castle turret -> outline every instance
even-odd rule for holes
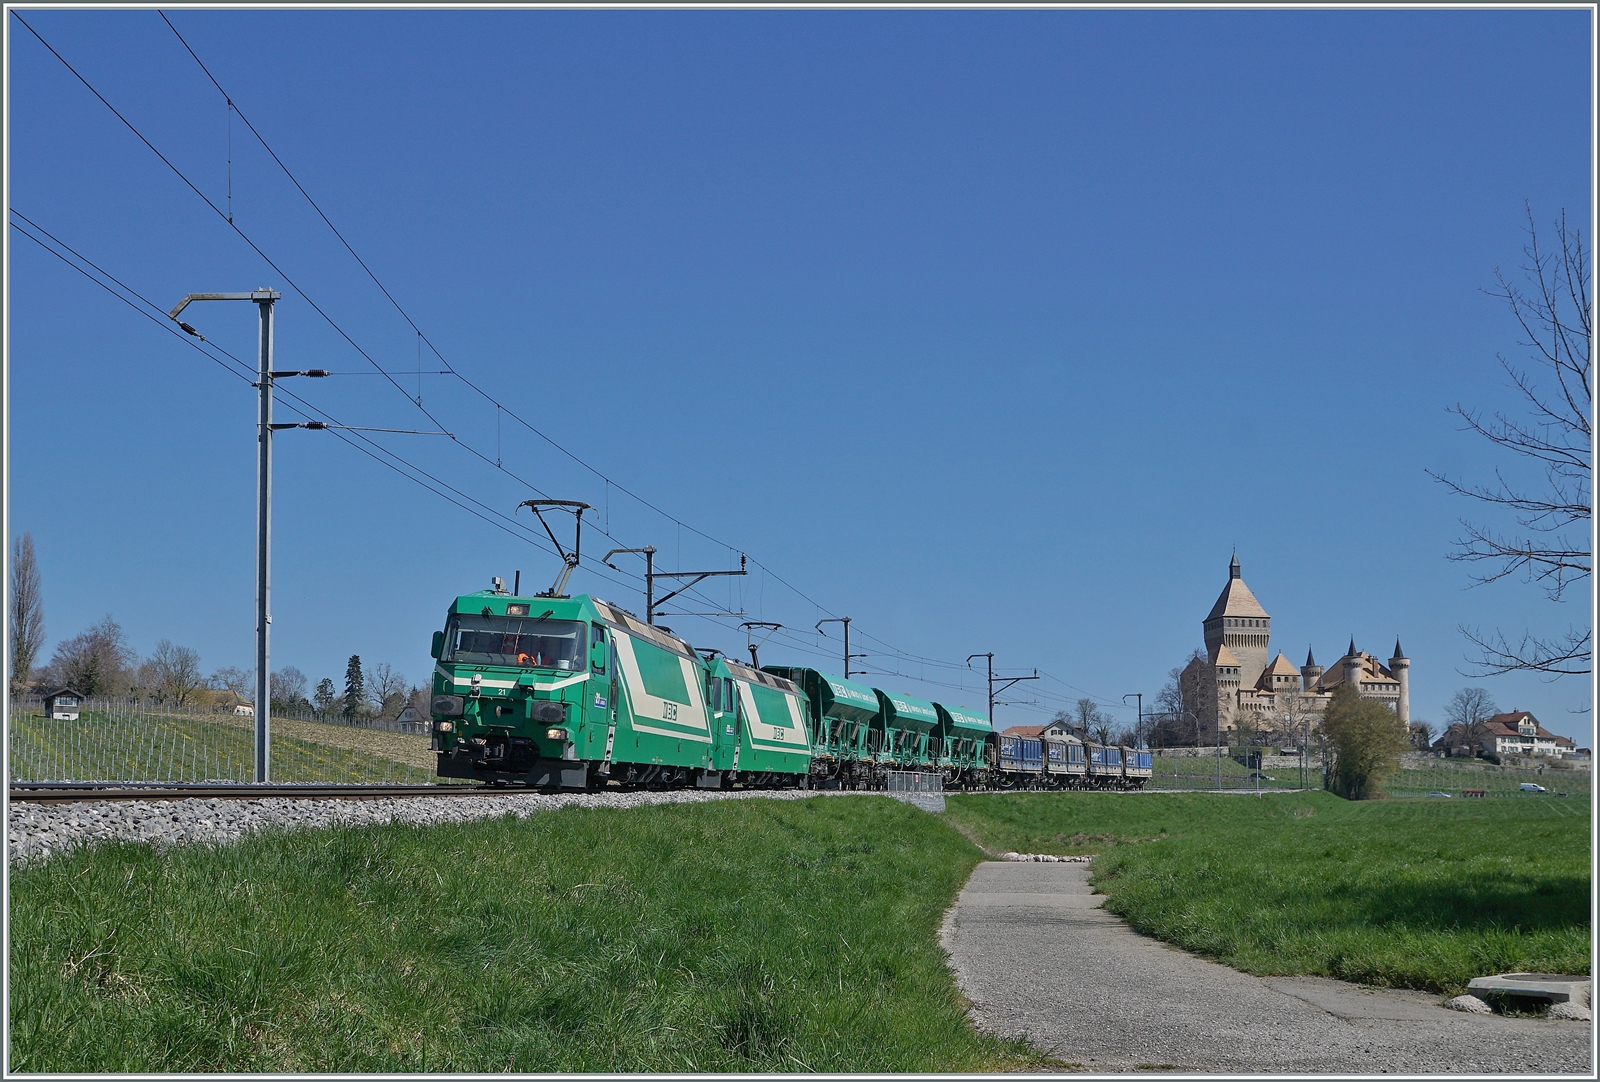
[[[1409,659],[1405,657],[1400,643],[1397,637],[1393,655],[1389,661],[1389,667],[1394,677],[1400,683],[1396,709],[1399,720],[1404,723],[1409,723]]]
[[[1324,671],[1322,667],[1315,663],[1312,649],[1308,645],[1308,652],[1306,663],[1301,667],[1302,681],[1302,692],[1311,693],[1322,676]]]
[[[1365,670],[1363,659],[1357,651],[1352,637],[1346,656],[1342,659],[1343,679],[1346,685],[1359,694],[1362,689],[1362,680]]]

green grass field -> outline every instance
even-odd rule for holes
[[[889,799],[851,797],[784,801],[752,800],[620,810],[565,809],[535,816],[429,828],[402,826],[255,836],[225,848],[104,846],[12,872],[11,886],[11,1067],[18,1072],[786,1071],[971,1072],[1027,1068],[1041,1062],[1021,1045],[979,1036],[967,1021],[935,936],[939,921],[982,853],[936,818]]]
[[[1299,769],[1291,771],[1265,770],[1275,780],[1259,782],[1249,776],[1255,771],[1227,755],[1179,756],[1158,754],[1152,759],[1152,776],[1147,782],[1147,789],[1201,789],[1217,787],[1220,775],[1221,787],[1226,789],[1265,787],[1298,787],[1300,783]],[[1320,784],[1320,773],[1312,773],[1313,783]]]
[[[1091,881],[1108,897],[1106,906],[1141,931],[1252,973],[1322,975],[1361,983],[1456,993],[1474,976],[1513,970],[1589,973],[1590,811],[1589,801],[1549,797],[1350,802],[1320,792],[1272,795],[1047,793],[948,797],[948,816],[995,849],[1053,853],[1095,853]]]
[[[8,764],[13,781],[73,780],[162,781],[253,781],[254,755],[252,720],[247,718],[216,718],[151,712],[110,715],[85,711],[77,721],[51,720],[35,714],[11,717]],[[271,758],[273,780],[283,782],[359,782],[426,783],[433,779],[433,770],[416,762],[403,762],[368,751],[289,736],[275,730]],[[327,729],[334,740],[360,736],[381,749],[384,737],[391,743],[426,741],[422,738],[288,721],[276,729],[316,735],[312,730]]]

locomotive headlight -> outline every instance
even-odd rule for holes
[[[437,728],[439,732],[446,733],[453,731],[453,723],[450,721],[443,721],[438,723]]]
[[[462,715],[464,710],[464,697],[455,695],[436,695],[431,702],[431,711],[434,715],[448,717],[458,717]]]
[[[557,728],[549,728],[546,733],[547,739],[564,741],[568,739],[568,734],[565,729]]]

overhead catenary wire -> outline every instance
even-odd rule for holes
[[[274,387],[276,395],[291,401],[283,403],[284,408],[306,419],[324,418],[327,429],[348,445],[477,518],[552,555],[559,555],[547,541],[516,520],[458,489],[376,442],[359,436],[360,443],[341,435],[341,431],[370,431],[374,429],[339,424],[331,414],[281,386]],[[214,342],[197,340],[177,330],[158,306],[13,207],[9,212],[124,292],[118,292],[21,225],[10,223],[14,229],[186,345],[203,355],[243,382],[252,383],[257,373],[249,364]],[[621,571],[622,578],[588,569],[602,579],[621,586],[633,586],[624,579],[642,582],[642,577]],[[131,297],[150,310],[141,309]]]
[[[515,480],[540,496],[549,496],[530,481],[504,468],[500,453],[492,460],[486,455],[448,431],[446,426],[423,405],[420,386],[421,366],[419,357],[418,370],[419,382],[417,395],[413,397],[402,388],[393,375],[380,364],[320,305],[234,221],[231,211],[231,117],[235,112],[246,126],[330,230],[416,334],[420,344],[425,344],[444,366],[443,374],[452,375],[487,402],[496,406],[497,416],[502,414],[509,417],[604,483],[607,493],[605,522],[599,532],[617,541],[609,532],[609,489],[614,486],[622,493],[675,525],[679,532],[686,530],[712,543],[733,551],[743,551],[681,520],[590,464],[532,424],[514,410],[507,406],[466,376],[446,358],[334,224],[277,153],[264,138],[165,14],[157,12],[224,99],[230,119],[229,168],[229,203],[226,211],[220,208],[169,159],[37,31],[20,14],[12,10],[20,23],[76,78],[192,191],[220,218],[310,306],[341,337],[371,365],[373,370],[370,374],[382,376],[413,405],[421,411],[440,431],[481,461]],[[950,670],[956,670],[964,667],[958,663],[916,655],[898,648],[863,630],[860,634],[886,651],[889,657],[918,665]],[[819,611],[832,615],[832,611],[755,557],[751,561],[762,573],[762,585],[767,574],[771,574],[774,580]],[[717,607],[715,602],[699,594],[691,594],[713,609]],[[758,586],[758,609],[764,609],[764,590]],[[1109,706],[1120,705],[1098,696],[1093,696]],[[445,483],[419,470],[439,485]],[[896,674],[906,679],[921,679],[907,674]],[[703,614],[709,618],[720,618],[720,614]],[[1063,681],[1056,681],[1075,690],[1080,690]],[[597,572],[601,577],[609,580],[610,576]],[[452,487],[450,490],[471,500]],[[385,454],[393,454],[376,444]],[[339,432],[334,432],[337,437],[344,438]]]
[[[248,385],[256,375],[246,362],[212,342],[201,343],[175,329],[161,312],[158,306],[12,208],[11,212],[126,292],[125,297],[14,221],[13,228],[189,347],[206,357]],[[340,430],[360,432],[364,429],[332,423],[328,429],[346,444],[491,526],[553,554],[554,550],[540,537],[519,529],[521,524],[435,477],[381,445],[366,439],[372,450],[341,434]],[[282,404],[286,410],[309,420],[318,417],[335,420],[325,411],[282,387],[274,390],[289,401]],[[888,675],[972,694],[980,693],[979,688],[930,679],[923,675],[881,668],[874,675]],[[831,660],[832,654],[820,650],[799,635],[777,635],[791,651]],[[723,618],[735,615],[727,613],[664,613],[670,617]],[[407,470],[443,487],[461,499],[455,499],[428,484]],[[632,585],[617,578],[589,569],[599,577],[619,585]],[[622,572],[623,577],[638,580],[642,577]],[[211,350],[224,355],[233,365],[213,354]],[[144,304],[150,311],[143,310],[129,296]],[[505,519],[509,526],[494,519]]]
[[[349,444],[459,507],[519,538],[553,553],[546,542],[513,519],[452,487],[374,441],[360,438],[376,450],[378,454],[340,435],[340,430],[363,431],[355,426],[339,426],[331,415],[284,388],[275,387],[276,394],[297,403],[300,408],[286,403],[285,407],[309,419],[319,416],[333,422],[329,430]],[[98,279],[21,225],[10,223],[14,229],[175,337],[244,382],[252,383],[257,373],[248,364],[213,342],[201,343],[177,330],[155,304],[13,208],[10,212],[125,292],[125,296]],[[515,530],[433,489],[390,462],[385,462],[380,454],[388,457],[461,498],[476,504],[490,515],[505,519]],[[146,305],[151,311],[142,310],[129,296]],[[213,354],[211,350],[224,355],[233,365]]]
[[[391,374],[380,364],[222,209],[196,185],[74,67],[16,11],[10,13],[143,143],[275,272],[343,339],[408,400],[413,401]],[[417,403],[417,408],[442,431],[447,427],[425,407]],[[457,437],[451,436],[458,444],[487,463],[490,459]],[[549,496],[525,478],[515,478],[540,496]]]
[[[556,555],[545,540],[524,529],[521,523],[457,489],[379,444],[359,437],[367,446],[343,435],[341,430],[361,431],[355,427],[330,424],[327,429],[347,445],[486,523],[514,537]],[[205,343],[232,360],[237,367],[233,367],[175,328],[162,316],[143,311],[135,303],[100,281],[14,221],[12,227],[174,337],[246,383],[252,383],[255,373],[245,362],[212,343]],[[331,418],[329,414],[289,391],[275,388],[278,394],[292,401],[282,403],[283,408],[308,420],[318,417]],[[133,296],[158,312],[158,308],[146,298],[123,286]],[[611,576],[596,572],[600,577],[619,585],[631,585]],[[85,263],[99,271],[98,267],[84,259]],[[107,273],[110,281],[118,281]],[[447,491],[434,488],[433,483]]]
[[[460,372],[442,353],[344,236],[235,102],[234,111],[330,230],[420,339],[452,374],[486,401],[605,483],[608,488],[612,486],[673,523],[680,531],[685,529],[719,546],[739,551],[747,550],[720,540],[679,519],[642,496],[616,481],[546,434]],[[164,13],[157,10],[161,17],[216,89],[229,101],[234,101],[209,68]],[[753,563],[803,599],[822,609],[820,604],[759,561],[752,558]]]

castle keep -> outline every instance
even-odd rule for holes
[[[1363,698],[1384,702],[1405,722],[1409,722],[1409,665],[1398,640],[1387,664],[1357,648],[1352,639],[1345,655],[1327,670],[1317,664],[1309,649],[1305,664],[1297,670],[1280,651],[1270,662],[1271,618],[1242,579],[1240,560],[1235,553],[1229,566],[1229,580],[1203,623],[1206,660],[1194,659],[1184,671],[1184,683],[1202,688],[1200,724],[1205,731],[1232,731],[1241,727],[1295,730],[1307,716],[1321,715],[1337,686],[1349,682]]]

